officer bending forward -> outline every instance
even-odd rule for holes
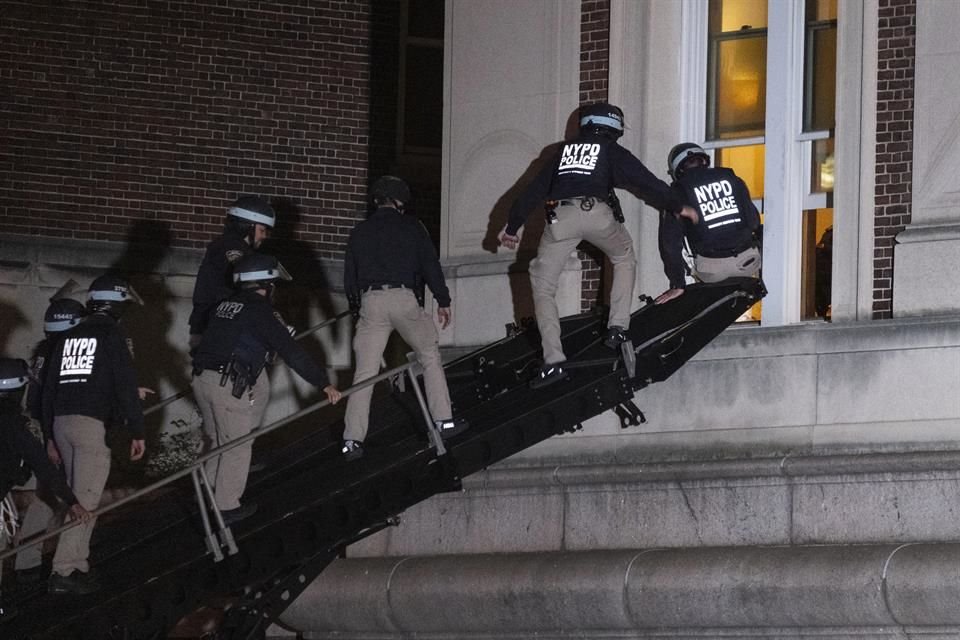
[[[581,241],[586,240],[605,253],[613,265],[608,329],[604,342],[611,349],[626,341],[636,276],[636,262],[632,239],[616,209],[615,188],[627,188],[643,198],[647,203],[670,212],[693,214],[676,193],[654,175],[632,154],[617,143],[624,130],[624,116],[620,108],[606,102],[580,107],[580,135],[564,144],[557,156],[540,171],[512,205],[507,224],[498,237],[505,248],[514,249],[518,246],[520,231],[535,203],[545,203],[548,224],[541,237],[536,258],[530,263],[529,272],[536,318],[541,336],[544,362],[538,377],[530,383],[533,388],[546,386],[567,378],[563,365],[566,360],[561,339],[561,327],[556,297],[559,280],[566,261]]]
[[[424,309],[423,282],[429,287],[438,303],[437,317],[443,329],[449,325],[451,300],[436,253],[424,227],[415,217],[403,215],[404,205],[410,201],[410,189],[402,179],[384,175],[372,185],[370,195],[376,209],[367,220],[360,223],[351,232],[345,255],[345,291],[352,308],[360,313],[353,342],[356,360],[354,385],[378,374],[383,353],[392,331],[396,330],[413,350],[424,371],[424,380],[429,410],[443,437],[451,437],[467,428],[466,422],[453,420],[451,404],[438,346],[438,333],[430,314]],[[363,455],[362,443],[367,435],[372,387],[367,387],[352,394],[348,399],[342,453],[348,461]]]
[[[204,433],[213,449],[245,436],[261,424],[269,398],[269,380],[264,368],[269,352],[276,352],[293,370],[310,383],[322,389],[331,403],[338,402],[342,394],[330,383],[326,373],[291,336],[284,324],[279,321],[271,306],[276,280],[291,280],[290,276],[274,256],[254,253],[241,258],[234,266],[234,279],[238,292],[215,307],[194,356],[192,387],[202,415]],[[250,516],[256,511],[256,503],[240,504],[249,472],[252,442],[248,442],[208,461],[205,468],[208,479],[213,485],[216,504],[228,525]]]

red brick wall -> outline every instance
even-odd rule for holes
[[[912,173],[916,14],[916,0],[879,0],[878,47],[875,218],[873,316],[878,319],[892,317],[892,298],[894,238],[910,221],[912,198]]]
[[[583,0],[581,7],[581,53],[579,97],[581,104],[607,100],[609,83],[609,28],[610,0]],[[582,311],[589,311],[593,306],[602,301],[604,285],[603,279],[604,273],[602,252],[594,250],[588,255],[585,251],[580,253],[582,264],[582,283],[581,306]]]
[[[293,202],[297,211],[296,236],[324,257],[337,257],[354,220],[363,209],[369,162],[369,75],[370,3],[360,0],[279,0],[270,3],[248,0],[132,0],[122,3],[63,3],[50,0],[0,1],[0,82],[0,232],[104,240],[128,240],[132,222],[147,220],[169,223],[173,246],[201,247],[220,231],[226,205],[239,193],[256,193]]]

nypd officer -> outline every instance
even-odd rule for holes
[[[110,470],[111,454],[105,442],[106,421],[117,414],[131,436],[129,455],[131,460],[141,460],[145,450],[143,414],[138,395],[136,375],[124,333],[118,323],[128,305],[142,302],[128,282],[117,276],[108,274],[96,278],[89,287],[87,307],[90,315],[79,325],[61,334],[51,352],[42,399],[44,436],[54,444],[47,450],[53,462],[63,465],[68,482],[84,509],[95,510],[99,504]],[[88,593],[98,589],[99,585],[89,566],[89,545],[95,519],[61,533],[53,562],[53,572],[48,583],[49,593]]]
[[[759,245],[761,230],[760,217],[744,182],[730,168],[718,167],[711,168],[709,156],[700,146],[689,142],[676,145],[668,155],[668,169],[674,180],[673,187],[692,208],[679,215],[661,211],[659,234],[661,256],[671,288],[656,298],[655,303],[662,303],[682,295],[685,285],[685,264],[682,254],[684,238],[688,240],[694,259],[693,277],[698,281],[712,283],[735,277],[757,277],[761,266],[761,256]]]
[[[338,402],[342,394],[330,383],[326,373],[291,336],[287,329],[274,313],[271,302],[277,280],[291,280],[290,276],[274,256],[252,253],[235,262],[233,275],[237,288],[235,294],[216,305],[209,319],[209,323],[194,353],[192,387],[203,418],[203,429],[211,447],[220,447],[244,436],[260,425],[269,399],[269,380],[264,368],[270,354],[275,353],[305,380],[322,389],[331,403]],[[208,461],[205,474],[213,485],[216,504],[228,525],[250,516],[256,511],[256,503],[241,504],[240,499],[245,489],[250,465],[252,442],[248,442]]]
[[[424,371],[424,382],[429,410],[443,437],[451,437],[467,428],[465,421],[454,421],[449,394],[440,356],[438,332],[429,312],[424,309],[424,282],[438,303],[437,318],[442,328],[447,328],[451,319],[451,301],[438,258],[425,228],[415,217],[403,215],[411,196],[409,186],[399,177],[384,176],[374,181],[369,195],[375,209],[368,219],[359,223],[351,232],[345,252],[345,291],[351,306],[359,316],[353,343],[356,361],[354,385],[378,374],[383,353],[391,333],[396,330],[412,349]],[[342,453],[349,461],[363,455],[362,445],[368,431],[372,386],[353,392],[348,399]]]
[[[31,474],[36,475],[40,483],[50,488],[52,495],[67,505],[72,518],[87,521],[91,515],[79,502],[60,473],[48,458],[41,443],[29,432],[27,419],[21,414],[21,401],[30,377],[27,365],[22,359],[0,358],[0,501],[13,486],[25,483]],[[10,610],[5,608],[0,599],[0,623],[9,617]],[[39,545],[37,553],[39,560]]]
[[[197,276],[193,293],[193,308],[189,320],[191,350],[198,344],[212,310],[219,302],[233,294],[232,267],[239,259],[257,249],[268,236],[276,221],[275,211],[265,199],[249,194],[237,199],[228,209],[222,235],[208,245]]]
[[[546,386],[567,377],[562,365],[566,358],[562,348],[560,323],[556,299],[557,285],[566,260],[582,240],[588,241],[606,254],[613,265],[608,331],[604,343],[613,349],[627,338],[623,332],[629,321],[636,273],[636,263],[631,235],[624,226],[613,188],[628,188],[654,207],[680,213],[684,203],[667,185],[656,177],[632,154],[615,142],[623,134],[624,118],[621,109],[606,102],[582,106],[579,111],[579,136],[563,144],[558,155],[544,167],[512,205],[507,223],[499,238],[504,247],[515,249],[519,242],[520,231],[534,205],[546,206],[548,223],[541,237],[537,255],[529,267],[535,312],[542,343],[544,364],[532,387]]]
[[[86,315],[86,307],[80,302],[68,297],[53,298],[45,311],[43,324],[45,336],[35,347],[31,370],[31,379],[26,391],[28,415],[39,423],[42,421],[42,390],[52,347],[61,333],[78,325]],[[37,480],[37,489],[25,512],[19,536],[27,538],[43,530],[54,518],[52,507],[56,506],[56,493],[41,473],[35,473]],[[40,545],[33,545],[22,550],[16,557],[15,569],[19,580],[28,581],[39,579],[42,560],[42,549]],[[52,441],[47,443],[47,449],[56,447]]]

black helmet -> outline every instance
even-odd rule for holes
[[[227,211],[227,215],[252,224],[261,224],[269,228],[274,228],[276,220],[276,214],[271,204],[261,197],[249,195],[244,195],[231,204]]]
[[[290,275],[274,256],[266,254],[253,252],[243,257],[234,265],[233,274],[234,283],[241,288],[268,288],[277,280],[292,280]]]
[[[609,137],[616,139],[623,135],[624,127],[624,115],[620,107],[603,102],[582,106],[579,110],[579,121],[581,133],[592,133]]]
[[[391,200],[402,205],[410,202],[411,194],[409,187],[405,181],[395,176],[385,175],[375,181],[370,189],[370,197],[373,202],[378,205],[383,203],[388,200]]]
[[[77,325],[86,314],[86,309],[83,304],[71,298],[58,298],[52,300],[44,315],[44,331],[47,333],[56,333],[64,331]]]
[[[0,400],[18,406],[26,386],[30,379],[30,373],[27,363],[21,359],[2,357],[0,361]]]
[[[142,305],[143,301],[132,287],[124,278],[111,274],[105,274],[95,279],[90,286],[88,292],[87,308],[92,313],[105,313],[116,319],[120,319],[129,302],[133,302]]]
[[[700,146],[694,143],[687,142],[675,145],[668,154],[668,171],[672,177],[676,179],[682,176],[685,170],[683,166],[686,161],[692,158],[702,158],[708,167],[710,164],[710,157]]]

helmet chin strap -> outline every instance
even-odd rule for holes
[[[275,283],[276,282],[271,281],[267,282],[262,282],[257,285],[256,290],[264,290],[264,296],[268,301],[273,302],[276,288]]]

